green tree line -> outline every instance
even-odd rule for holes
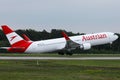
[[[34,41],[43,40],[57,38],[63,37],[61,34],[62,31],[67,32],[65,33],[69,36],[82,35],[86,33],[78,33],[68,32],[64,30],[57,29],[53,29],[49,32],[48,32],[45,30],[41,31],[37,31],[32,29],[27,29],[25,30],[16,30],[16,31],[22,38],[22,34],[26,34],[30,39]],[[115,42],[112,43],[114,44],[108,44],[97,46],[91,47],[93,48],[87,51],[85,51],[75,50],[74,52],[78,53],[82,52],[83,53],[98,53],[105,52],[105,53],[109,52],[107,53],[111,52],[115,52],[119,53],[120,50],[120,34],[117,34],[119,37]],[[1,29],[0,32],[0,46],[10,46],[10,44],[9,44],[7,39],[3,32],[2,31]],[[0,50],[0,52],[6,52],[4,50]]]

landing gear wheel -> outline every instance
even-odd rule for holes
[[[72,56],[73,54],[74,53],[68,52],[67,51],[66,55]]]
[[[62,52],[58,52],[59,55],[64,55],[64,53]]]

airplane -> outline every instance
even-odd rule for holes
[[[87,50],[91,49],[92,46],[100,45],[105,44],[111,43],[116,40],[118,39],[118,37],[115,33],[109,32],[104,32],[91,34],[81,35],[74,36],[68,37],[68,35],[64,32],[61,33],[63,37],[64,38],[48,39],[49,40],[34,41],[30,40],[24,33],[23,36],[24,37],[19,36],[16,32],[6,25],[2,25],[1,27],[9,42],[11,46],[12,47],[1,47],[2,49],[6,49],[10,52],[25,53],[39,53],[54,52],[58,52],[58,54],[62,55],[66,54],[68,55],[72,55],[71,51],[76,49],[83,50]]]

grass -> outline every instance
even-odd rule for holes
[[[1,60],[0,63],[0,80],[120,80],[120,60]],[[0,54],[0,56],[30,56],[45,57],[49,56],[50,57],[63,57],[67,55],[61,56],[55,53],[53,54],[18,54],[8,53],[6,54]],[[107,57],[119,57],[120,55],[120,54],[75,54],[72,56],[68,56],[71,57]]]
[[[82,54],[84,53],[78,54],[73,54],[72,56],[66,55],[59,55],[56,53],[42,53],[38,54],[32,53],[33,54],[21,53],[0,53],[0,56],[15,56],[13,57],[17,56],[21,57],[23,56],[27,56],[31,57],[29,56],[34,57],[49,57],[47,56],[52,57],[120,57],[120,54]]]
[[[4,60],[0,61],[0,80],[120,80],[120,60],[87,60],[54,60],[38,60],[40,61],[34,60]]]

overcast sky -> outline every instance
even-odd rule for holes
[[[24,29],[31,28],[36,30],[41,31],[45,28],[48,32],[49,31],[54,28],[55,29],[64,29],[68,31],[78,32],[82,33],[81,32],[89,33],[107,31],[120,33],[120,0],[0,0],[0,25],[6,24],[13,28],[14,29]]]

